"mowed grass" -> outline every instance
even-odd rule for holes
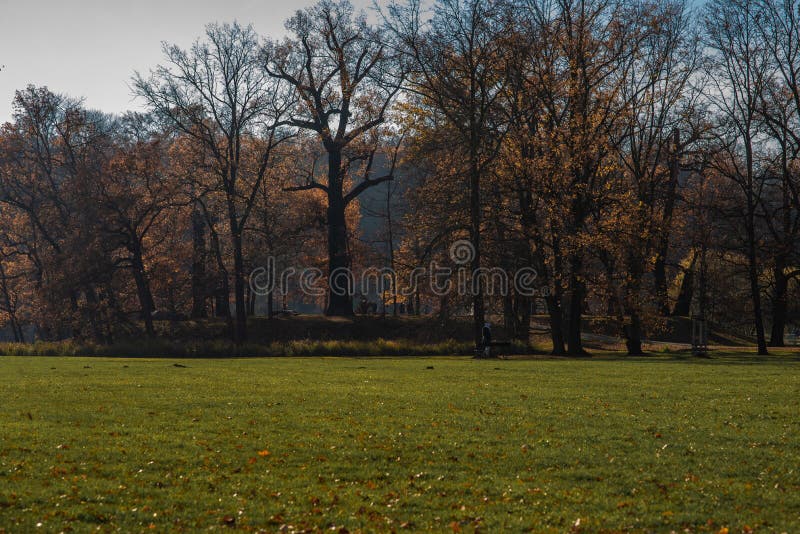
[[[2,357],[0,365],[0,531],[192,531],[197,529],[379,531],[667,531],[800,532],[800,364],[794,356],[750,363],[747,357],[684,362],[676,359],[476,361],[463,358],[352,359],[346,358],[187,360]]]

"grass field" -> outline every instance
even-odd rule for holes
[[[344,358],[196,360],[0,357],[0,532],[187,530],[234,527],[245,530],[419,531],[586,531],[791,532],[800,531],[800,363],[793,355],[752,363],[746,356],[694,361],[663,356],[639,359],[478,361],[461,358],[354,359]]]

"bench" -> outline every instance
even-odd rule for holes
[[[496,352],[492,349],[495,347],[508,347],[512,346],[512,341],[492,341],[489,345],[490,351],[488,358],[499,357],[501,352],[499,350]],[[474,358],[479,359],[487,358],[484,353],[484,347],[476,347],[474,352],[475,352]]]

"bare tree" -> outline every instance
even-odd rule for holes
[[[717,171],[737,185],[742,197],[743,211],[741,218],[745,233],[743,251],[746,257],[758,350],[758,354],[767,354],[759,275],[761,267],[759,261],[757,215],[763,183],[759,176],[757,145],[760,133],[760,111],[763,92],[768,79],[769,59],[767,49],[759,33],[756,21],[759,5],[753,0],[714,0],[706,6],[705,31],[705,44],[710,53],[710,69],[712,88],[708,95],[716,110],[720,123],[718,138],[720,151],[714,166]]]
[[[364,13],[356,14],[348,1],[324,0],[310,8],[296,13],[285,25],[292,35],[281,42],[268,42],[264,49],[265,73],[291,89],[298,102],[283,124],[313,132],[323,145],[327,155],[327,180],[323,183],[312,175],[308,182],[288,189],[295,191],[319,189],[327,195],[328,260],[330,292],[326,314],[337,316],[353,315],[352,296],[346,281],[338,274],[349,270],[351,263],[345,214],[347,206],[368,188],[393,179],[392,173],[376,177],[371,173],[376,146],[368,142],[370,132],[385,123],[389,109],[404,80],[403,71],[395,56],[380,40],[377,30],[367,23]],[[346,178],[355,166],[362,166],[361,179],[350,188],[346,189]]]
[[[772,76],[762,95],[762,117],[773,146],[769,173],[773,179],[768,182],[768,189],[761,203],[771,240],[771,263],[773,278],[771,300],[772,324],[770,338],[770,346],[783,346],[787,319],[788,296],[790,281],[800,278],[800,270],[797,266],[800,255],[800,177],[797,172],[800,161],[800,4],[795,0],[763,0],[758,4],[759,14],[756,20],[763,41],[772,60]]]
[[[243,27],[236,23],[231,25],[211,24],[207,26],[205,40],[199,40],[187,51],[165,44],[163,48],[167,61],[166,65],[157,67],[147,79],[137,72],[133,81],[136,93],[144,98],[152,109],[174,127],[194,140],[211,161],[218,188],[224,196],[225,214],[234,262],[235,326],[232,338],[240,343],[247,337],[243,244],[243,232],[268,166],[272,149],[285,138],[279,127],[291,101],[280,86],[265,73],[261,66],[259,40],[251,26]],[[241,165],[247,136],[260,136],[268,140],[256,158],[261,164],[249,171]]]

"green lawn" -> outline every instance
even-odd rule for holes
[[[752,363],[745,357],[690,361],[658,356],[649,359],[480,361],[458,358],[359,359],[339,358],[204,360],[0,357],[0,532],[85,530],[156,531],[235,527],[246,530],[420,531],[668,531],[800,531],[800,361],[793,356]]]

